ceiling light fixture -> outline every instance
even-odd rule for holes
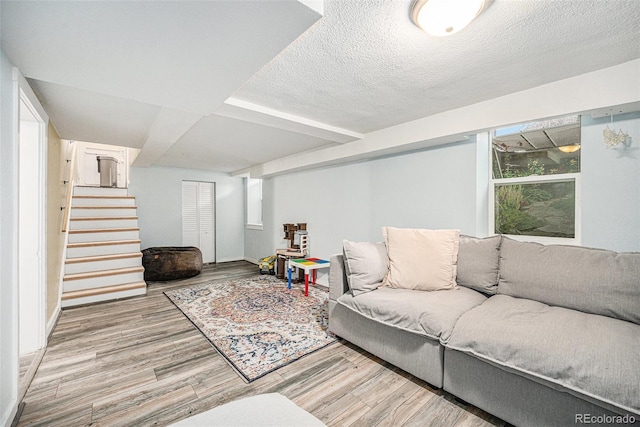
[[[570,144],[572,145],[559,146],[558,149],[563,152],[566,153],[573,153],[577,151],[581,148],[580,144]]]
[[[428,33],[435,36],[445,36],[453,34],[461,30],[477,17],[491,0],[415,0],[412,7],[411,14],[411,18],[414,23]]]

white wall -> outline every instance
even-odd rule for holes
[[[18,95],[14,92],[12,65],[4,52],[0,50],[0,183],[0,249],[0,426],[10,425],[17,406],[18,382],[18,296],[17,282],[18,264],[17,252],[18,204],[18,147],[14,135],[17,122],[17,109]]]
[[[245,230],[245,255],[248,260],[255,261],[263,257],[274,254],[276,248],[285,248],[289,243],[284,240],[283,223],[307,223],[310,240],[310,256],[326,257],[340,250],[342,239],[365,240],[379,238],[370,234],[370,174],[371,168],[368,162],[350,165],[310,171],[264,179],[263,184],[263,230]]]
[[[371,162],[370,180],[371,204],[370,208],[371,216],[370,233],[381,239],[380,227],[391,226],[413,228],[451,228],[460,229],[462,233],[475,235],[476,171],[476,156],[475,141],[444,146],[416,153]]]
[[[47,148],[47,167],[46,189],[47,195],[46,222],[47,303],[46,316],[47,322],[46,335],[49,335],[56,323],[61,309],[60,305],[62,289],[63,255],[65,247],[66,233],[62,233],[62,221],[64,214],[60,207],[65,206],[67,186],[62,182],[69,179],[69,175],[64,173],[67,164],[66,159],[70,159],[70,149],[71,145],[67,142],[62,142],[51,121],[48,127]]]
[[[210,182],[216,182],[216,262],[223,262],[244,259],[244,192],[243,179],[231,177],[227,174],[207,171],[159,167],[131,167],[130,172],[129,194],[135,196],[139,220],[142,249],[154,246],[182,246],[182,180],[188,180]]]
[[[583,116],[582,126],[582,191],[583,245],[588,246],[605,248],[618,251],[640,251],[640,113],[615,116],[613,126],[610,118],[593,119],[587,115]],[[621,129],[631,137],[630,145],[607,149],[603,141],[603,131],[607,125],[616,132]]]
[[[413,153],[358,163],[283,175],[265,179],[263,185],[263,208],[264,230],[245,230],[245,256],[252,261],[274,253],[276,248],[284,247],[282,223],[307,222],[310,236],[311,255],[325,258],[340,251],[342,239],[374,241],[382,241],[381,226],[439,228],[459,228],[462,233],[481,236],[486,233],[488,207],[486,202],[489,153],[485,139],[476,145],[475,141],[452,144]],[[582,245],[620,251],[640,251],[640,112],[616,117],[612,127],[609,118],[593,120],[590,115],[583,115],[582,146]],[[616,131],[622,129],[630,135],[631,143],[628,147],[606,148],[601,134],[607,124]]]
[[[311,256],[326,258],[341,251],[343,239],[362,241],[382,241],[382,226],[429,228],[457,228],[467,234],[476,235],[475,205],[476,201],[476,142],[463,142],[412,153],[347,165],[296,173],[265,179],[263,183],[263,230],[245,230],[245,254],[248,259],[255,260],[274,253],[276,248],[287,247],[281,224],[306,222],[309,231]],[[326,273],[319,275],[319,281],[324,284]]]

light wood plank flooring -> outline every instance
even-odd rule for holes
[[[261,393],[280,392],[330,426],[504,426],[502,421],[468,405],[348,343],[341,341],[248,384],[241,379],[181,312],[164,296],[163,291],[198,283],[250,276],[257,273],[258,267],[243,261],[206,266],[202,274],[188,280],[150,283],[147,296],[63,310],[43,359],[23,401],[25,405],[18,425],[69,426],[136,426],[165,425],[239,398]]]

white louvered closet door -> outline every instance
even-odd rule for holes
[[[214,226],[215,212],[215,192],[213,183],[203,182],[198,182],[198,218],[200,247],[202,254],[204,263],[215,262],[215,230]]]
[[[215,190],[214,183],[207,182],[183,181],[182,198],[182,212],[183,246],[196,246],[201,250],[204,263],[215,262]]]

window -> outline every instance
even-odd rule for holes
[[[527,236],[525,240],[534,240],[549,243],[559,239],[565,243],[580,243],[579,216],[579,197],[581,137],[580,116],[571,116],[561,118],[530,123],[497,129],[492,132],[492,188],[491,197],[492,221],[491,228],[493,232],[515,236]]]
[[[246,178],[247,210],[247,228],[256,229],[262,229],[262,179],[256,179]]]

